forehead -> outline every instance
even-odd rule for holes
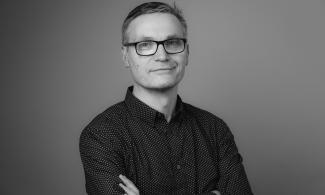
[[[163,40],[170,37],[183,37],[184,35],[183,29],[181,24],[179,20],[173,15],[168,13],[153,13],[141,15],[134,19],[129,25],[127,32],[130,42],[138,41],[144,38],[151,38],[155,40]]]

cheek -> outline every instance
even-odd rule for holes
[[[147,60],[137,59],[133,59],[131,60],[130,61],[130,66],[132,70],[134,73],[143,74],[147,72],[147,64],[148,64]]]
[[[134,56],[130,56],[129,61],[130,67],[135,70],[139,69],[140,66],[138,65],[141,64],[141,61]]]
[[[184,68],[188,63],[188,56],[187,55],[183,55],[183,56],[178,57],[180,58],[175,59],[175,60],[181,68]]]

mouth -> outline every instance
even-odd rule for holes
[[[159,68],[150,70],[150,72],[154,72],[165,71],[170,71],[176,68],[177,67],[162,67],[164,68]]]

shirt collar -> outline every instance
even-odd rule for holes
[[[131,87],[128,87],[127,92],[125,98],[125,102],[132,115],[148,123],[152,126],[156,125],[155,124],[156,118],[157,116],[163,114],[152,108],[143,102],[133,95],[132,90],[133,92],[133,86],[129,86]],[[172,120],[178,116],[182,116],[183,110],[183,103],[180,97],[177,94],[177,98],[176,107],[172,117]]]

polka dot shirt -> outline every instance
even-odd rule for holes
[[[82,132],[80,138],[80,153],[84,169],[86,181],[86,190],[88,194],[93,195],[124,194],[123,189],[119,187],[120,180],[118,175],[123,174],[133,182],[139,190],[141,195],[152,194],[184,195],[189,194],[206,194],[217,189],[222,195],[231,194],[237,195],[252,194],[242,162],[241,156],[238,152],[233,136],[227,126],[222,120],[210,113],[185,103],[178,97],[174,114],[170,122],[166,121],[164,115],[151,108],[136,98],[132,93],[133,88],[129,87],[124,101],[113,105],[93,119]]]

